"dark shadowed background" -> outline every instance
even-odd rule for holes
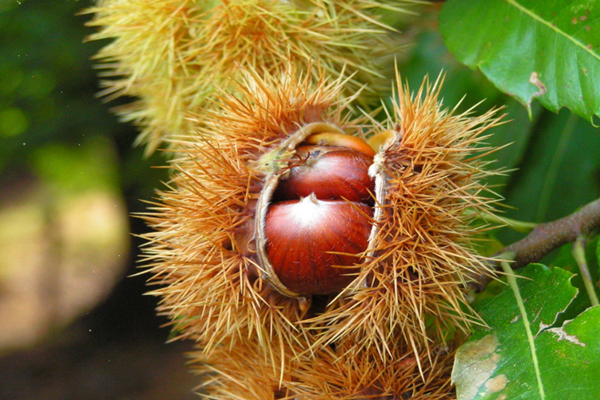
[[[77,15],[91,5],[92,1],[40,0],[24,1],[0,0],[0,197],[0,400],[120,399],[173,400],[198,398],[191,391],[200,381],[187,371],[185,353],[190,347],[185,343],[165,344],[170,330],[159,327],[167,322],[154,315],[156,299],[142,295],[146,289],[144,276],[128,277],[136,272],[137,247],[141,241],[129,232],[140,234],[146,229],[143,222],[128,215],[145,209],[140,199],[150,199],[164,177],[164,171],[150,168],[164,163],[162,156],[145,159],[140,148],[134,148],[135,128],[119,122],[109,110],[128,99],[105,104],[95,95],[100,89],[92,57],[105,42],[84,42],[92,30],[84,26],[90,15]]]

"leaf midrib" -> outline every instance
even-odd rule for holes
[[[513,6],[538,22],[543,24],[547,26],[547,27],[563,36],[588,53],[598,60],[600,60],[600,55],[593,52],[589,48],[572,36],[568,34],[556,26],[545,20],[540,17],[514,0],[504,0],[509,4]]]
[[[522,317],[522,321],[526,332],[527,338],[531,352],[532,360],[538,386],[539,395],[541,400],[545,400],[545,392],[541,376],[541,374],[537,357],[537,351],[528,316],[520,290],[513,271],[507,262],[501,262],[501,266],[506,274],[509,285],[512,289],[516,299],[518,307]]]

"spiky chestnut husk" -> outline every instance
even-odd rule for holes
[[[471,323],[481,323],[465,300],[466,285],[475,271],[485,274],[490,272],[487,260],[475,251],[475,238],[487,229],[470,218],[469,209],[491,214],[498,196],[486,190],[483,178],[496,172],[486,171],[477,154],[494,150],[480,145],[485,130],[500,123],[495,110],[472,118],[472,110],[456,115],[454,110],[444,110],[439,99],[441,78],[432,85],[426,80],[415,95],[411,95],[408,87],[403,87],[398,77],[394,111],[382,141],[379,136],[380,148],[369,171],[375,178],[376,206],[368,253],[357,277],[322,313],[306,325],[323,333],[314,347],[341,341],[349,343],[358,351],[370,351],[373,346],[382,359],[392,359],[392,337],[399,337],[417,354],[427,354],[425,350],[435,343],[444,342],[448,332],[454,330],[468,332]]]
[[[431,353],[414,354],[398,342],[394,350],[390,361],[383,363],[377,354],[343,352],[343,347],[335,351],[324,352],[316,357],[312,364],[304,361],[293,373],[293,379],[289,384],[290,390],[298,400],[397,400],[401,399],[424,400],[450,400],[456,398],[451,382],[451,372],[454,356],[454,352],[447,348],[436,347]],[[420,364],[419,359],[427,360]]]
[[[335,103],[343,80],[313,87],[310,77],[299,81],[293,72],[278,78],[249,74],[240,87],[245,101],[223,94],[223,110],[204,114],[200,135],[179,141],[171,189],[162,193],[156,212],[145,217],[157,231],[145,236],[152,242],[145,249],[154,277],[153,281],[165,285],[152,293],[162,297],[160,311],[172,318],[181,337],[194,337],[209,354],[224,339],[231,343],[254,339],[266,354],[288,354],[293,360],[299,342],[308,347],[308,355],[330,344],[342,345],[360,357],[361,352],[378,355],[383,365],[393,362],[393,347],[406,342],[420,365],[428,361],[419,359],[436,342],[443,341],[445,331],[464,328],[477,319],[470,314],[464,298],[465,284],[474,270],[486,271],[485,260],[473,250],[472,236],[484,229],[472,223],[467,210],[491,211],[491,200],[483,196],[485,188],[479,180],[486,175],[473,153],[483,131],[498,122],[491,112],[477,118],[442,110],[438,102],[439,86],[424,85],[413,99],[406,88],[399,87],[394,119],[389,124],[388,141],[384,141],[370,169],[376,184],[374,210],[368,247],[358,258],[364,260],[354,266],[356,277],[341,293],[327,298],[304,295],[280,286],[269,264],[262,224],[278,182],[290,169],[296,147],[318,132],[350,133],[360,137],[362,130],[358,122],[347,122],[342,116],[344,104]]]
[[[316,314],[312,297],[286,297],[273,287],[257,259],[255,228],[257,202],[262,201],[266,182],[274,176],[289,169],[296,145],[312,134],[333,129],[360,136],[361,131],[356,123],[347,121],[344,116],[346,104],[336,100],[345,81],[341,79],[328,83],[323,79],[315,85],[310,77],[300,78],[293,72],[276,76],[261,78],[249,72],[239,90],[246,90],[241,100],[226,94],[222,95],[223,108],[202,114],[201,130],[197,136],[188,136],[178,142],[172,166],[175,171],[168,190],[159,194],[161,198],[154,211],[144,215],[155,231],[144,236],[151,242],[144,249],[154,282],[163,285],[152,293],[162,297],[159,311],[171,318],[180,337],[190,337],[199,341],[208,353],[225,339],[230,343],[254,338],[267,354],[295,352],[295,342],[313,343],[312,332],[300,330],[299,322]]]
[[[492,111],[473,119],[467,113],[456,115],[442,109],[438,101],[440,82],[430,85],[426,82],[414,98],[398,83],[399,88],[395,111],[396,121],[388,121],[392,128],[381,134],[386,137],[381,144],[368,173],[375,179],[374,200],[375,204],[366,251],[358,253],[359,259],[345,277],[357,277],[344,288],[332,282],[333,288],[342,292],[323,313],[304,323],[308,330],[322,333],[313,349],[326,344],[349,340],[357,349],[374,347],[384,360],[390,355],[389,338],[400,336],[417,354],[433,342],[445,341],[445,332],[456,329],[468,332],[470,323],[479,321],[470,310],[465,299],[466,284],[475,271],[490,273],[485,259],[474,251],[473,235],[483,228],[469,222],[468,211],[492,212],[493,198],[484,198],[485,188],[480,182],[485,176],[494,173],[485,171],[473,156],[473,152],[494,150],[475,145],[483,139],[482,132],[499,122]],[[291,253],[280,240],[269,245],[267,212],[273,189],[289,171],[280,170],[270,173],[257,203],[255,234],[259,262],[267,280],[283,294],[289,296],[332,293],[318,286],[320,273],[303,282],[296,278],[297,274],[282,273],[281,262],[304,271],[306,257],[300,252],[291,254],[297,259],[282,258],[279,254]],[[295,230],[302,230],[302,224],[287,217],[280,225],[289,225],[290,235],[283,230],[279,235],[288,240],[288,247],[300,246]],[[332,216],[330,221],[323,218],[323,224],[333,231],[350,232]],[[306,252],[312,253],[315,242],[313,236],[306,236]],[[362,243],[362,236],[347,233],[354,243]],[[329,239],[326,228],[319,227],[319,236]],[[281,247],[280,253],[272,250],[273,245]],[[289,284],[291,278],[296,279],[295,285]],[[269,160],[272,156],[268,153],[264,157]],[[342,250],[331,247],[334,253]],[[331,241],[339,244],[339,238]],[[282,275],[288,280],[282,283]]]
[[[103,60],[104,96],[109,99],[125,95],[140,99],[117,110],[124,120],[133,122],[143,128],[136,142],[146,144],[147,153],[151,153],[167,138],[188,134],[197,128],[189,119],[190,114],[198,113],[209,104],[216,88],[234,92],[233,82],[241,77],[240,71],[253,69],[262,75],[272,75],[284,70],[291,60],[299,70],[306,70],[309,65],[318,63],[334,77],[344,70],[357,74],[346,84],[345,95],[352,94],[367,83],[368,90],[375,90],[375,81],[382,81],[382,69],[376,58],[393,51],[387,43],[390,28],[382,24],[377,13],[382,10],[398,12],[399,16],[408,11],[405,7],[418,2],[411,0],[301,0],[293,1],[271,0],[230,0],[226,1],[166,0],[141,1],[121,0],[98,0],[98,6],[87,11],[96,16],[90,25],[102,28],[92,39],[113,39],[95,58]]]
[[[232,350],[224,346],[209,354],[198,352],[190,354],[194,371],[200,374],[204,380],[200,392],[203,398],[218,400],[232,399],[249,400],[391,400],[402,399],[425,400],[448,400],[456,398],[450,380],[454,354],[450,348],[436,348],[432,357],[422,357],[426,360],[420,368],[414,356],[405,354],[406,349],[399,342],[394,351],[394,361],[384,365],[375,354],[354,354],[345,352],[343,348],[334,349],[326,347],[307,357],[303,355],[287,363],[278,358],[266,360],[255,342],[249,341],[238,345]]]

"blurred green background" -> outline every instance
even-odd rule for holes
[[[136,134],[135,128],[118,122],[109,109],[129,100],[125,98],[105,105],[96,95],[100,90],[92,57],[105,42],[84,42],[93,29],[84,27],[90,15],[79,15],[82,10],[92,5],[92,1],[40,0],[23,1],[0,0],[0,228],[0,399],[57,399],[196,399],[191,390],[198,383],[185,366],[186,343],[167,345],[168,328],[158,328],[166,322],[154,315],[156,299],[142,295],[146,289],[144,276],[126,277],[136,272],[138,239],[129,233],[139,234],[146,230],[143,221],[128,216],[145,208],[140,199],[150,199],[164,177],[164,170],[150,168],[165,163],[160,157],[144,159],[142,149],[131,146]]]
[[[184,354],[190,343],[164,344],[168,337],[168,328],[158,328],[167,321],[155,316],[156,299],[145,296],[145,276],[126,277],[138,272],[136,263],[140,241],[135,235],[147,231],[143,221],[129,216],[146,208],[140,199],[148,200],[167,178],[164,169],[151,168],[166,163],[160,154],[148,159],[143,157],[143,149],[133,147],[137,129],[119,122],[109,109],[132,100],[122,99],[105,104],[95,96],[100,90],[92,56],[106,43],[84,41],[93,31],[84,26],[91,16],[78,14],[93,3],[89,1],[47,0],[0,0],[0,243],[0,399],[88,399],[195,399],[191,392],[199,380],[187,372]],[[436,13],[441,5],[432,6],[414,25],[403,27],[402,41],[416,43],[397,52],[401,73],[415,90],[427,74],[434,79],[444,69],[446,76],[442,95],[446,106],[453,107],[464,97],[458,109],[463,111],[483,100],[474,112],[481,113],[494,106],[504,107],[509,123],[493,129],[487,141],[493,145],[513,144],[489,157],[492,166],[510,171],[488,182],[504,198],[506,217],[539,222],[563,217],[600,195],[600,135],[597,128],[564,110],[555,115],[535,105],[530,117],[523,106],[497,90],[482,75],[456,63],[446,49],[437,29]],[[504,229],[496,235],[505,244],[521,236]]]

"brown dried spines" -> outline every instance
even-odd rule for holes
[[[313,320],[313,327],[322,331],[317,347],[327,343],[350,342],[365,352],[374,347],[382,359],[390,359],[395,342],[390,339],[398,336],[417,354],[429,354],[422,351],[437,342],[444,342],[447,332],[452,330],[467,331],[470,323],[481,323],[470,310],[465,298],[466,285],[475,270],[490,273],[484,258],[474,250],[473,237],[486,228],[472,223],[468,210],[492,211],[492,205],[497,199],[492,192],[487,194],[483,178],[492,173],[485,171],[474,155],[486,129],[499,123],[494,110],[477,117],[470,117],[469,112],[457,115],[442,109],[438,99],[441,81],[431,85],[426,81],[414,97],[398,81],[398,94],[389,132],[370,170],[375,179],[376,204],[369,252],[357,278],[324,313]]]
[[[494,200],[487,197],[481,179],[487,174],[473,155],[484,130],[500,121],[491,112],[477,118],[442,110],[438,100],[439,87],[424,85],[416,96],[411,97],[406,87],[399,91],[393,120],[375,131],[390,129],[370,168],[375,184],[369,243],[352,272],[356,277],[341,293],[328,296],[304,296],[275,289],[270,273],[259,260],[260,246],[257,227],[259,205],[266,210],[279,182],[291,168],[297,147],[314,133],[333,132],[362,136],[361,121],[349,122],[344,118],[344,105],[335,101],[343,79],[330,83],[323,79],[316,86],[305,76],[300,80],[293,71],[278,77],[262,77],[250,72],[240,86],[244,93],[241,99],[222,93],[220,110],[203,114],[199,136],[179,140],[172,165],[177,172],[153,213],[145,214],[156,231],[145,236],[151,241],[145,250],[155,282],[166,285],[152,292],[162,297],[160,311],[172,319],[180,336],[196,339],[209,361],[223,352],[233,353],[246,346],[274,371],[278,383],[300,359],[307,370],[293,382],[307,381],[329,350],[352,366],[352,382],[364,383],[372,370],[391,372],[399,359],[414,360],[423,380],[427,375],[428,366],[436,363],[438,343],[445,341],[445,333],[466,328],[475,321],[464,299],[465,284],[473,270],[485,270],[484,259],[474,251],[470,238],[486,228],[472,223],[468,209],[489,211]],[[295,393],[330,390],[352,399],[350,389],[322,386],[317,390],[294,386]],[[386,389],[373,378],[371,387]],[[252,364],[245,372],[252,378]]]
[[[299,78],[294,71],[276,77],[261,78],[250,72],[241,86],[245,92],[243,101],[224,93],[221,98],[222,108],[202,115],[201,130],[197,136],[183,138],[178,141],[172,165],[175,171],[168,189],[160,193],[160,201],[144,217],[156,231],[145,236],[150,242],[144,249],[149,270],[154,276],[150,281],[162,285],[151,293],[162,298],[158,311],[172,319],[178,336],[196,339],[209,352],[224,340],[232,344],[252,338],[268,354],[296,351],[296,341],[313,342],[311,332],[299,330],[298,324],[310,311],[311,298],[292,298],[281,295],[265,278],[263,269],[257,260],[254,230],[257,203],[270,178],[285,169],[296,142],[326,127],[329,132],[334,128],[342,132],[358,133],[357,127],[344,119],[344,105],[336,102],[337,94],[344,81],[326,82],[325,78],[315,85],[308,77]]]
[[[201,391],[203,397],[214,400],[236,399],[253,400],[393,400],[407,399],[422,400],[448,400],[456,398],[451,386],[450,377],[454,353],[450,349],[438,348],[429,357],[425,356],[421,368],[413,355],[400,342],[394,350],[394,360],[383,364],[376,354],[346,352],[344,348],[333,349],[326,346],[312,354],[305,354],[284,364],[278,358],[267,360],[257,351],[258,345],[250,341],[235,347],[233,352],[226,347],[217,349],[210,354],[199,352],[193,354],[196,370],[205,379]]]

